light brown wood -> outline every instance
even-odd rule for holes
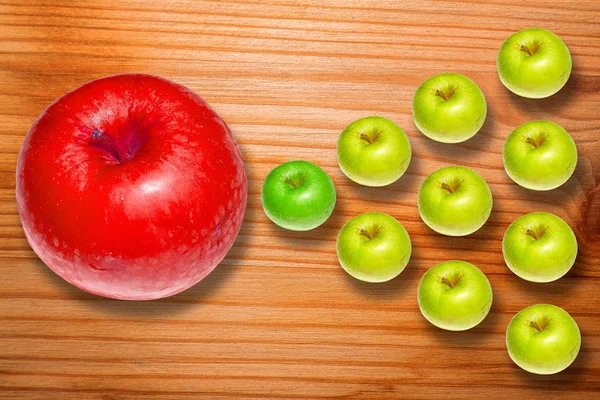
[[[417,399],[598,398],[600,389],[600,102],[600,3],[593,1],[520,0],[462,1],[291,0],[161,1],[52,1],[2,0],[0,10],[0,399],[145,399],[280,398]],[[250,182],[249,204],[243,228],[233,249],[216,271],[192,289],[166,300],[141,303],[114,301],[89,295],[63,282],[38,260],[23,236],[14,199],[15,167],[20,144],[36,116],[56,97],[92,78],[131,71],[161,75],[187,85],[205,98],[230,125],[243,151]],[[419,219],[416,204],[417,187],[426,175],[443,165],[460,163],[474,168],[490,183],[496,204],[487,226],[467,238],[448,238],[432,233]],[[269,222],[261,209],[259,192],[262,179],[278,163],[299,158],[318,163],[333,177],[340,198],[334,214],[325,225],[309,233],[284,232]],[[501,238],[509,223],[521,214],[537,210],[550,211],[566,219],[576,231],[581,251],[575,266],[566,277],[552,284],[529,284],[510,273],[502,260]],[[531,26],[546,27],[560,35],[571,49],[575,66],[570,81],[560,93],[546,100],[526,100],[510,94],[501,84],[494,69],[497,50],[509,33]],[[501,152],[504,137],[518,124],[538,118],[559,122],[575,137],[581,157],[574,177],[560,189],[543,193],[527,191],[510,182],[502,167]],[[352,215],[375,210],[390,213],[403,223],[413,239],[414,253],[408,268],[395,280],[379,285],[359,283],[345,274],[336,261],[335,240],[338,230]],[[495,297],[491,313],[481,325],[466,333],[444,332],[429,325],[419,313],[416,298],[417,281],[428,268],[447,259],[462,259],[477,264],[491,280]],[[477,81],[488,99],[489,113],[484,129],[473,139],[461,145],[443,145],[427,139],[416,130],[411,118],[411,101],[415,88],[427,77],[446,71],[462,72]],[[555,376],[535,376],[522,371],[510,361],[503,340],[508,321],[521,308],[540,302],[561,305],[578,321],[583,337],[582,353],[569,369]],[[352,120],[374,114],[391,118],[407,131],[413,147],[413,160],[406,176],[387,188],[361,188],[346,179],[336,165],[335,144],[339,133]]]

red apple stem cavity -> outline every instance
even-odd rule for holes
[[[126,126],[118,129],[117,135],[111,135],[105,130],[96,128],[91,131],[89,142],[89,146],[102,150],[119,164],[125,163],[132,159],[147,140],[149,136],[150,128],[156,123],[146,124],[142,121],[133,120]],[[87,129],[85,131],[90,132]]]
[[[105,132],[98,129],[94,129],[91,135],[90,146],[100,149],[109,154],[113,158],[120,164],[124,163],[130,159],[129,155],[126,150],[119,145],[118,141],[113,138]]]

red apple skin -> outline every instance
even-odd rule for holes
[[[228,127],[206,102],[189,89],[163,78],[138,74],[122,74],[92,81],[55,100],[35,121],[24,141],[18,159],[16,193],[18,208],[25,234],[33,250],[46,265],[70,283],[88,292],[107,297],[132,300],[146,300],[166,297],[185,290],[207,276],[226,255],[238,234],[246,206],[247,182],[241,154]]]

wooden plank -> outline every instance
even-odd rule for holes
[[[527,397],[596,399],[600,390],[600,290],[600,119],[597,112],[600,101],[600,2],[538,0],[533,4],[510,0],[324,1],[320,0],[128,1],[99,0],[86,4],[74,1],[0,1],[0,330],[0,399],[206,399],[210,398],[493,399]],[[186,85],[204,97],[230,125],[242,149],[249,178],[248,211],[237,243],[216,271],[192,289],[171,298],[145,303],[120,302],[92,296],[63,282],[39,261],[23,237],[14,197],[15,167],[21,143],[35,117],[56,97],[92,78],[131,71],[162,75]],[[300,157],[321,165],[335,180],[339,200],[333,216],[322,227],[307,233],[287,232],[272,225],[262,212],[259,193],[262,179],[277,164]],[[490,184],[495,199],[493,214],[484,228],[467,238],[449,238],[436,235],[419,220],[415,197],[422,178],[446,164],[464,164],[477,170]],[[399,218],[411,235],[415,252],[408,267],[396,280],[376,286],[357,282],[340,269],[335,254],[335,238],[341,226],[354,215],[377,209]],[[524,282],[509,272],[500,253],[503,231],[518,215],[537,210],[557,213],[575,229],[581,250],[574,268],[558,282],[543,285]],[[457,334],[432,328],[419,313],[415,294],[420,276],[431,266],[448,259],[463,259],[477,264],[491,280],[495,300],[489,317],[475,329]],[[513,184],[502,169],[502,141],[515,126],[532,119],[550,119],[564,126],[576,140],[581,157],[575,175],[565,186],[551,192],[533,193]],[[534,376],[513,365],[504,346],[504,332],[512,315],[529,304],[554,303],[567,309],[579,323],[584,338],[581,353],[571,368],[555,376]],[[526,100],[510,94],[501,84],[494,69],[497,49],[510,33],[533,25],[551,29],[563,38],[573,54],[573,75],[564,89],[547,100]],[[447,70],[468,74],[484,90],[489,108],[486,124],[475,138],[457,146],[435,143],[421,135],[412,122],[411,101],[415,88],[427,77]],[[408,134],[413,148],[413,160],[404,178],[384,189],[361,188],[347,180],[336,165],[335,146],[338,134],[352,120],[374,114],[394,119]]]

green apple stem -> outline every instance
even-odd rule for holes
[[[535,148],[537,148],[543,144],[545,139],[545,136],[543,135],[538,135],[538,136],[531,138],[533,137],[527,137],[525,138],[525,142],[531,145]]]
[[[440,184],[441,188],[447,191],[452,194],[453,193],[457,191],[460,186],[461,182],[457,180],[456,180],[449,183],[443,182]]]
[[[539,324],[535,321],[531,321],[529,322],[529,326],[535,328],[538,332],[542,332],[546,327],[548,325],[549,319],[545,319],[540,323]]]
[[[445,100],[449,100],[448,99],[445,95],[444,93],[439,90],[436,90],[436,96],[440,97]]]
[[[360,139],[363,140],[369,144],[376,142],[379,137],[379,133],[376,129],[369,133],[371,134],[362,132],[360,135]]]
[[[453,193],[453,191],[449,185],[444,182],[444,183],[441,184],[441,187],[451,193]]]
[[[457,285],[460,280],[461,276],[455,276],[451,279],[449,279],[445,277],[442,277],[441,280],[442,283],[445,284],[451,288],[453,288]]]
[[[529,46],[525,45],[521,45],[520,50],[526,53],[531,56],[535,54],[540,47],[542,43],[534,42]]]
[[[301,177],[297,177],[290,179],[289,177],[285,177],[285,181],[284,182],[289,185],[293,188],[295,189],[301,186],[303,182],[302,178]]]
[[[450,88],[445,91],[440,90],[436,90],[435,95],[442,98],[442,99],[446,101],[450,99],[454,93],[455,90],[451,88]]]
[[[544,234],[546,229],[545,227],[539,227],[535,229],[530,229],[528,228],[525,233],[527,235],[531,237],[535,240],[539,240]]]
[[[373,228],[369,230],[367,229],[362,229],[360,230],[360,234],[369,240],[373,240],[376,237],[379,230],[377,227],[373,227]]]
[[[524,52],[525,52],[530,55],[530,56],[534,54],[529,48],[530,47],[524,46],[526,45],[521,45],[520,50]]]
[[[369,136],[363,133],[360,134],[360,139],[365,141],[370,144],[372,143],[372,142]]]

